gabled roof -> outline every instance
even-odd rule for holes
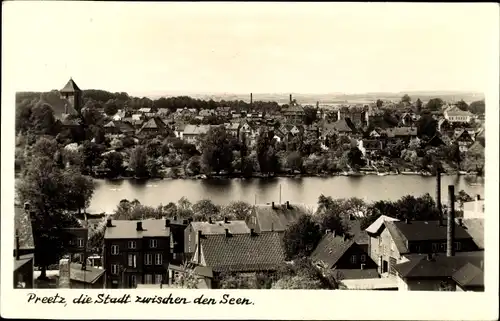
[[[435,240],[446,240],[447,223],[445,221],[440,227],[438,221],[410,221],[409,225],[407,222],[399,221],[395,221],[390,223],[392,223],[408,241]],[[468,239],[472,238],[466,231],[463,227],[456,225],[455,228],[455,240],[464,239]]]
[[[347,122],[346,119],[340,119],[332,124],[332,128],[335,130],[339,132],[350,132],[354,131],[352,129]]]
[[[254,211],[256,218],[259,232],[272,231],[283,231],[290,225],[297,221],[301,216],[307,212],[307,209],[302,206],[294,204],[290,204],[290,208],[287,209],[285,205],[275,204],[274,210],[271,205],[257,205],[254,207]]]
[[[82,270],[82,265],[78,263],[70,263],[70,280],[80,282],[88,283],[93,284],[105,273],[105,269],[98,268],[92,267],[87,265],[85,269],[86,270]]]
[[[482,218],[472,218],[468,219],[463,219],[463,225],[464,225],[467,232],[472,237],[475,244],[477,245],[479,249],[484,249],[484,219]]]
[[[152,117],[154,118],[150,118],[141,128],[140,131],[144,130],[145,129],[164,130],[166,127],[165,123],[159,118],[155,117]]]
[[[106,128],[115,128],[117,127],[115,123],[112,121],[109,122],[102,127]]]
[[[285,262],[285,254],[281,242],[281,237],[279,233],[270,233],[250,234],[234,234],[227,236],[225,234],[207,235],[203,236],[200,241],[202,254],[205,261],[205,265],[211,268],[215,272],[250,272],[276,270]]]
[[[426,255],[416,255],[409,257],[408,261],[395,265],[394,268],[402,278],[450,278],[457,273],[456,275],[457,279],[462,280],[469,279],[471,275],[468,273],[472,272],[473,278],[477,276],[477,270],[467,267],[464,271],[458,272],[464,267],[469,264],[479,268],[484,260],[484,257],[478,256],[453,256],[449,257],[444,255],[435,255],[429,260]]]
[[[358,219],[352,219],[354,220],[350,220],[346,221],[346,225],[348,226],[349,234],[352,235],[352,239],[358,244],[360,245],[364,245],[369,243],[369,236],[366,230],[362,230],[361,227],[361,221]]]
[[[105,232],[104,239],[136,239],[146,237],[170,237],[170,228],[165,228],[165,220],[160,220],[150,219],[141,221],[133,220],[112,220],[112,227],[107,227]],[[137,222],[142,222],[143,231],[137,231]]]
[[[207,234],[224,234],[226,229],[228,229],[230,233],[237,234],[241,234],[250,233],[250,230],[245,221],[239,220],[234,220],[227,223],[223,221],[217,221],[212,223],[206,222],[191,222],[191,225],[195,231],[202,231],[202,234],[206,235]]]
[[[184,129],[184,135],[196,135],[205,134],[209,131],[210,127],[210,125],[186,125]]]
[[[354,241],[349,239],[345,240],[343,236],[337,236],[332,233],[326,233],[322,238],[317,246],[311,255],[311,259],[315,262],[320,261],[326,264],[325,268],[330,269],[334,267],[348,249],[356,243]]]
[[[73,80],[72,77],[65,86],[59,91],[62,93],[70,93],[81,92],[80,88],[79,88]]]
[[[484,286],[484,272],[478,267],[470,263],[469,262],[452,275],[452,279],[461,287],[479,287]]]
[[[396,127],[392,128],[389,128],[384,131],[386,135],[390,138],[400,136],[416,136],[417,134],[417,128],[413,127]]]
[[[342,281],[345,280],[350,280],[371,279],[375,279],[380,278],[377,269],[335,269],[335,270]]]
[[[398,221],[398,219],[384,215],[381,215],[378,219],[373,222],[370,226],[365,229],[365,231],[371,234],[376,234],[380,233],[383,227],[384,227],[383,223],[386,221]]]

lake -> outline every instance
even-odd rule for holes
[[[281,185],[281,202],[289,201],[293,203],[316,204],[319,195],[323,194],[335,198],[347,198],[355,196],[366,201],[389,200],[396,200],[406,195],[419,196],[429,192],[434,198],[436,181],[435,177],[424,177],[416,175],[395,175],[385,176],[368,175],[359,177],[349,177],[341,176],[321,178],[321,177],[255,179],[216,179],[194,180],[187,179],[169,180],[149,180],[145,181],[129,180],[96,180],[96,188],[87,213],[113,213],[121,199],[137,199],[144,205],[155,206],[176,202],[182,197],[186,197],[193,203],[202,199],[210,199],[217,204],[226,204],[232,201],[245,201],[252,204],[260,204],[274,201],[279,202]],[[484,197],[484,178],[465,176],[442,176],[442,200],[446,205],[447,199],[447,185],[454,184],[456,192],[464,190],[471,196],[478,194]]]

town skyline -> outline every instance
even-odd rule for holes
[[[61,79],[72,77],[85,88],[124,92],[138,96],[162,95],[166,92],[214,94],[227,93],[247,93],[359,94],[364,93],[425,91],[432,87],[447,91],[485,92],[489,59],[488,20],[483,17],[488,11],[488,6],[399,4],[388,6],[384,4],[299,4],[282,5],[228,4],[153,4],[148,5],[107,3],[31,3],[27,4],[4,5],[10,13],[4,23],[12,32],[4,31],[8,46],[6,56],[14,64],[7,66],[15,90],[46,91],[60,87]],[[78,11],[79,16],[59,14],[62,10]],[[108,9],[116,13],[112,18],[104,12]],[[68,39],[78,39],[77,45],[70,45]],[[445,21],[462,21],[457,26]],[[34,55],[33,48],[44,48]]]

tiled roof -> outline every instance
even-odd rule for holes
[[[233,221],[229,221],[228,223],[224,223],[224,221],[217,221],[213,223],[205,222],[191,222],[191,225],[195,231],[202,231],[202,234],[206,235],[207,234],[224,234],[226,229],[228,229],[230,233],[237,234],[241,234],[250,233],[250,230],[245,221],[237,220]]]
[[[164,130],[166,127],[165,123],[159,118],[155,117],[154,117],[150,119],[141,127],[140,131],[147,129],[151,129]]]
[[[332,128],[337,131],[340,132],[351,132],[353,131],[345,119],[340,119],[332,124]]]
[[[70,279],[75,281],[88,283],[93,284],[105,273],[105,269],[98,268],[87,266],[83,271],[81,264],[75,263],[70,263]]]
[[[369,237],[368,233],[364,230],[361,229],[361,221],[357,219],[353,219],[355,220],[350,220],[346,221],[346,225],[348,226],[349,234],[351,234],[353,239],[356,243],[360,245],[364,245],[369,243]]]
[[[477,267],[480,267],[485,257],[461,256],[454,256],[450,257],[443,255],[434,255],[432,259],[427,259],[427,255],[416,255],[409,258],[409,261],[395,265],[394,268],[402,278],[428,278],[437,277],[450,278],[467,264],[471,264]],[[464,278],[463,272],[456,275]]]
[[[104,128],[115,128],[116,126],[114,122],[112,121],[108,122],[108,123],[104,125]]]
[[[398,219],[390,217],[385,215],[382,215],[367,228],[364,230],[371,234],[378,234],[381,230],[385,221],[397,221]]]
[[[184,135],[194,135],[205,134],[209,131],[210,127],[210,125],[186,125],[184,129]]]
[[[442,226],[439,225],[438,221],[411,221],[408,225],[406,222],[398,221],[392,223],[408,241],[435,240],[446,240],[447,223],[443,222]],[[455,225],[455,239],[470,239],[471,237],[465,230],[464,228],[457,225]]]
[[[408,253],[410,251],[407,247],[407,240],[405,237],[395,225],[396,221],[388,221],[384,222],[385,227],[387,228],[392,238],[397,249],[400,254]]]
[[[417,134],[417,128],[413,127],[396,127],[392,128],[389,128],[384,131],[386,135],[390,138],[400,136],[416,136]]]
[[[34,243],[31,220],[29,216],[20,206],[14,206],[15,222],[15,230],[17,230],[19,234],[20,249],[34,249]]]
[[[478,267],[470,263],[469,262],[452,275],[453,280],[457,283],[462,287],[475,286],[484,286],[484,272]]]
[[[345,240],[343,236],[336,236],[332,233],[326,233],[320,241],[316,248],[311,255],[311,259],[314,261],[321,261],[326,264],[325,268],[329,269],[333,268],[338,261],[344,254],[355,242],[352,240]]]
[[[271,205],[258,205],[254,207],[255,214],[257,219],[258,229],[260,232],[271,231],[283,231],[291,224],[295,222],[304,214],[309,210],[304,207],[296,204],[291,204],[289,209],[284,205],[275,204],[274,210]]]
[[[463,225],[464,225],[467,232],[472,237],[474,242],[478,247],[480,249],[484,249],[484,219],[480,218],[473,218],[469,219],[463,219]]]
[[[81,91],[80,89],[73,80],[72,77],[65,86],[59,91],[62,93],[73,93]]]
[[[281,238],[279,233],[272,233],[250,234],[235,234],[228,236],[224,234],[210,235],[206,235],[201,238],[202,254],[204,258],[206,266],[211,268],[215,272],[250,272],[272,270],[277,270],[279,266],[285,262],[285,254],[281,242]]]
[[[166,237],[170,236],[170,228],[165,228],[165,220],[153,220],[144,220],[140,221],[128,220],[113,220],[112,223],[113,227],[107,227],[106,229],[104,239],[130,239],[146,237]],[[137,222],[142,222],[143,231],[136,231]]]
[[[375,279],[380,277],[378,273],[377,269],[335,269],[338,273],[341,280],[360,279]]]

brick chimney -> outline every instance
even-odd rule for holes
[[[252,228],[250,230],[250,235],[252,236],[256,236],[255,230],[256,229]]]
[[[189,223],[193,222],[193,218],[191,216],[188,220],[188,224]]]
[[[197,245],[197,263],[200,264],[201,264],[201,245],[202,231],[200,230],[198,230]]]
[[[225,224],[229,224],[229,218],[228,217],[224,217],[224,222]]]
[[[363,262],[360,266],[362,271],[363,269],[364,271],[365,265]]]
[[[443,224],[443,217],[441,199],[441,176],[440,169],[438,166],[436,176],[436,202],[438,213],[438,220],[439,226],[442,226]]]
[[[274,200],[271,204],[273,210],[274,208],[275,210],[275,205]]]
[[[59,271],[58,288],[70,288],[70,262],[68,258],[64,258],[59,261]]]
[[[292,94],[290,94],[289,97],[289,104],[291,107],[292,103]]]
[[[189,221],[186,219],[183,220],[183,225],[188,225]]]
[[[209,217],[208,219],[208,223],[210,224],[214,224],[213,223],[212,217]]]
[[[143,222],[139,221],[137,223],[136,229],[137,231],[141,231],[143,230],[142,223]]]
[[[168,228],[169,228],[171,223],[169,219],[166,219],[165,222],[165,227]]]
[[[250,105],[254,104],[253,103],[253,93],[250,93]]]
[[[286,203],[286,209],[291,209],[289,201],[286,201],[285,205]]]
[[[225,230],[225,236],[228,237],[230,236],[229,230],[227,227]]]
[[[19,232],[20,231],[16,230],[16,238],[15,236],[16,245],[15,243],[16,248],[15,252],[16,260],[19,260],[20,258],[20,243]]]
[[[447,256],[454,256],[455,252],[454,250],[455,230],[455,202],[454,185],[448,185],[448,192],[449,202],[448,206],[447,229]]]
[[[107,219],[106,227],[112,227],[113,226],[112,223],[112,219],[110,218]]]

